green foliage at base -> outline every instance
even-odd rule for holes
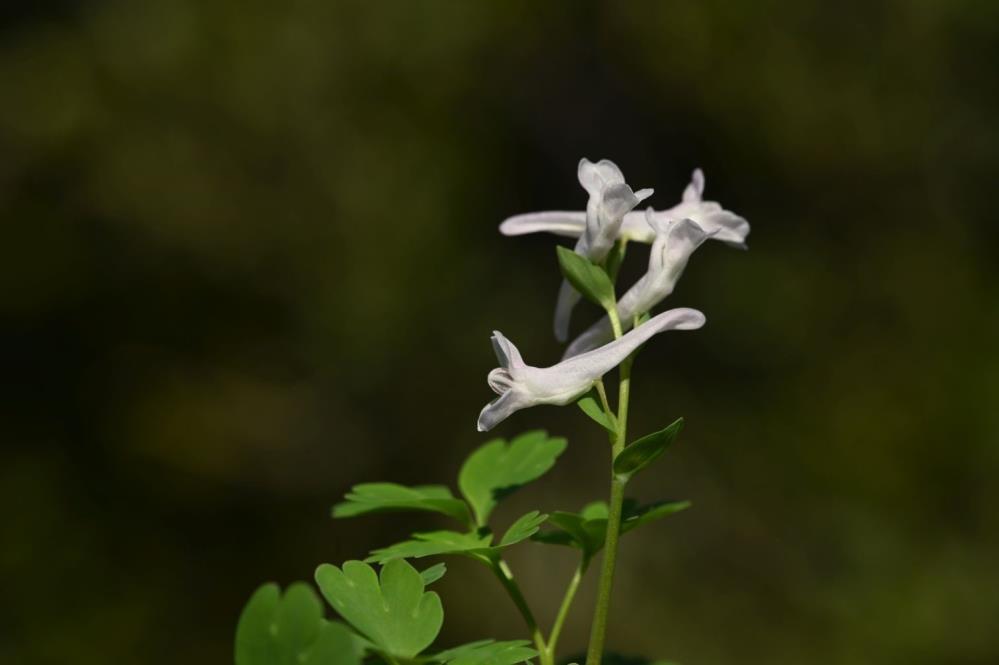
[[[243,610],[237,627],[235,645],[235,665],[361,665],[361,645],[352,632],[341,624],[324,620],[321,602],[312,588],[303,583],[295,583],[289,587],[283,597],[277,584],[264,584],[252,596]]]

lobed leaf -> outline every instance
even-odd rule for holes
[[[345,501],[334,506],[332,512],[333,518],[346,518],[375,512],[404,511],[414,510],[435,512],[447,515],[465,524],[471,524],[471,517],[466,503],[454,497],[448,487],[437,485],[417,486],[409,487],[393,483],[381,482],[360,484],[353,487],[345,497]]]
[[[542,514],[536,510],[528,513],[520,517],[510,526],[501,539],[498,545],[500,548],[509,546],[520,542],[529,538],[539,530],[541,525],[548,519],[548,515]]]
[[[606,309],[615,308],[615,296],[613,282],[604,270],[584,257],[563,246],[558,246],[557,251],[558,260],[562,274],[577,291],[592,302]]]
[[[619,453],[613,463],[614,473],[626,480],[630,479],[634,474],[644,469],[659,457],[673,442],[681,430],[684,423],[683,418],[679,418],[666,428],[643,437],[630,444]]]
[[[371,642],[375,649],[394,658],[411,659],[430,645],[438,635],[443,622],[443,612],[440,599],[435,592],[424,592],[425,584],[420,573],[405,560],[392,560],[382,567],[379,575],[369,564],[358,561],[346,561],[341,568],[328,564],[320,565],[314,577],[324,597],[349,624]]]
[[[525,433],[513,439],[508,445],[504,439],[495,439],[488,442],[471,454],[460,470],[458,482],[460,490],[471,506],[478,526],[485,526],[497,503],[520,487],[538,478],[550,470],[567,445],[566,439],[549,437],[545,431],[537,430]]]
[[[251,597],[240,616],[236,632],[234,657],[236,665],[360,665],[362,652],[358,637],[344,625],[324,619],[321,602],[311,587],[302,582],[291,585],[283,596],[276,584],[264,584]]]
[[[523,640],[497,642],[490,640],[482,640],[444,651],[430,657],[431,662],[453,665],[514,665],[527,662],[538,654],[535,650],[529,647],[530,642]]]

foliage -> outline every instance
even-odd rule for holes
[[[316,593],[305,583],[295,583],[282,595],[277,584],[266,584],[259,588],[246,604],[237,627],[235,645],[235,665],[360,665],[362,649],[360,640],[342,624],[325,620],[322,615],[322,607]]]

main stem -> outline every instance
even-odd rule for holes
[[[512,572],[504,560],[500,559],[490,561],[490,567],[510,596],[524,619],[530,633],[536,649],[539,653],[541,665],[554,665],[553,654],[549,652],[541,631],[526,600],[513,576]]]
[[[625,447],[630,389],[630,377],[632,358],[628,358],[620,366],[619,398],[618,407],[618,428],[612,445],[611,464],[611,485],[604,555],[598,589],[598,594],[588,647],[586,665],[600,665],[603,653],[615,570],[623,507],[625,481],[617,476],[613,470],[613,461]],[[612,323],[615,323],[616,316],[612,316]],[[621,329],[618,323],[615,333]]]

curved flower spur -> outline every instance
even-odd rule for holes
[[[582,214],[580,232],[574,251],[594,263],[602,263],[607,257],[618,238],[625,216],[644,199],[652,195],[653,189],[643,189],[635,192],[625,183],[623,174],[617,166],[608,159],[593,163],[584,158],[578,163],[577,178],[589,195],[586,212]],[[562,280],[555,311],[554,330],[557,341],[567,342],[572,310],[582,297],[567,280]]]
[[[547,368],[540,368],[527,365],[514,344],[497,331],[493,333],[492,342],[501,367],[492,370],[488,376],[488,384],[499,396],[481,411],[478,421],[478,431],[488,431],[518,410],[542,404],[567,405],[589,391],[600,378],[621,363],[640,346],[656,334],[669,330],[694,330],[703,326],[706,319],[700,311],[687,308],[677,308],[660,314],[618,339],[592,351],[586,352]]]
[[[687,218],[694,221],[715,239],[735,247],[744,248],[750,229],[749,223],[739,215],[724,209],[719,202],[703,200],[705,177],[701,169],[694,169],[691,181],[684,190],[680,203],[668,209],[653,213],[654,219],[664,221]],[[572,211],[548,211],[520,214],[508,218],[500,226],[501,234],[513,236],[542,232],[568,237],[582,237],[587,226],[587,213]],[[648,225],[643,212],[626,212],[620,227],[620,238],[648,244],[654,241],[655,235]]]

